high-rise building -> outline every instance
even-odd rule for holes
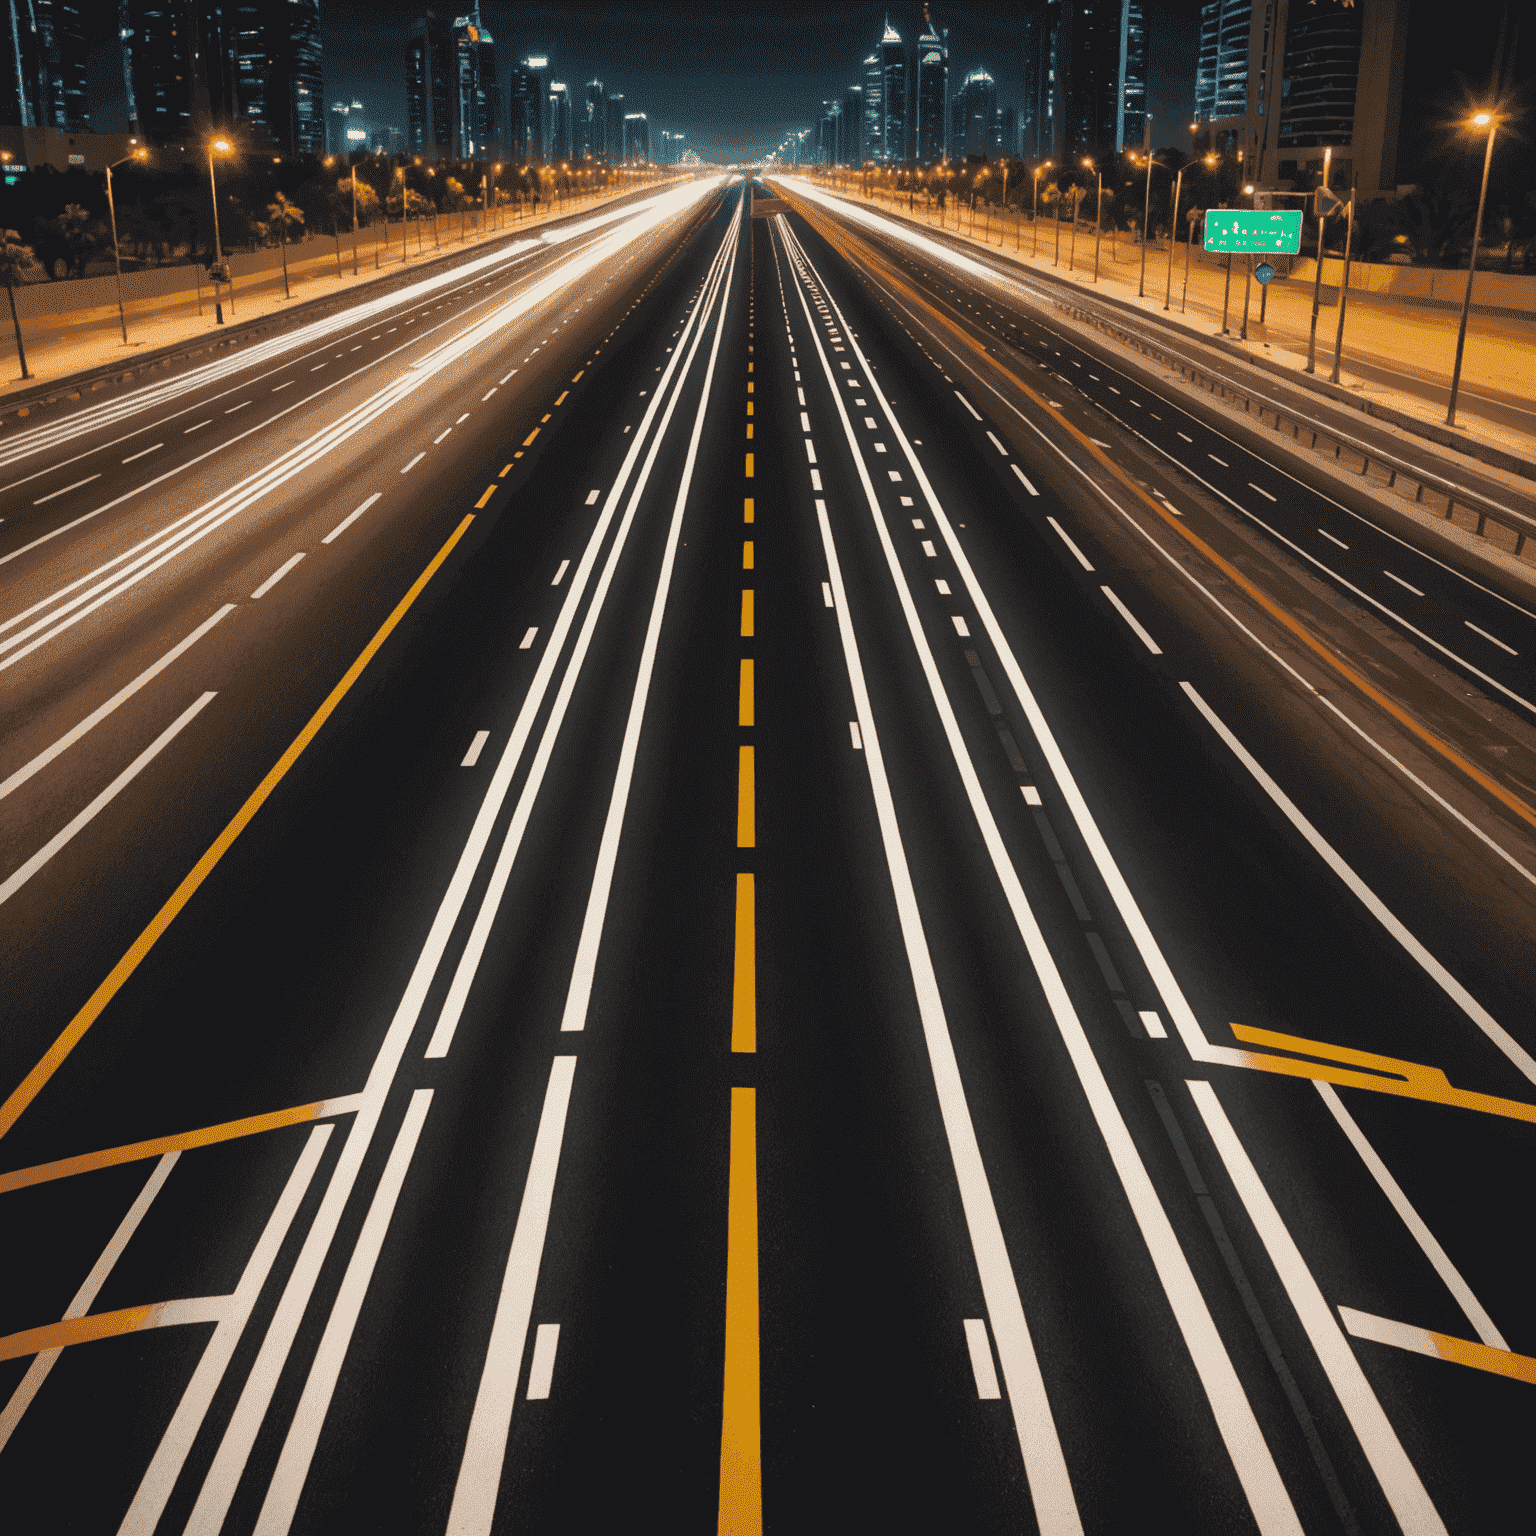
[[[624,124],[626,112],[626,100],[623,93],[614,92],[607,94],[605,107],[607,120],[605,135],[608,156],[611,162],[622,161],[625,157]]]
[[[942,32],[935,26],[925,5],[924,9],[925,27],[917,42],[914,99],[915,119],[914,130],[915,153],[919,164],[932,165],[944,158],[947,152],[948,110],[948,67],[947,28]]]
[[[1221,150],[1240,153],[1255,185],[1304,182],[1321,168],[1324,147],[1334,148],[1333,167],[1337,186],[1357,182],[1365,197],[1395,190],[1410,0],[1374,0],[1367,6],[1352,0],[1210,0],[1202,9],[1202,42],[1195,101],[1199,135]]]
[[[585,87],[576,153],[583,159],[602,159],[606,157],[606,133],[607,125],[604,86],[602,80],[594,79]]]
[[[410,153],[446,159],[453,151],[456,132],[456,58],[449,23],[428,9],[409,26],[406,46],[407,146]]]
[[[1022,133],[1026,153],[1065,165],[1087,155],[1107,155],[1141,142],[1145,123],[1146,79],[1146,38],[1140,0],[1049,0],[1027,16]]]
[[[650,160],[650,149],[649,128],[647,115],[643,113],[626,113],[624,120],[624,158],[629,161]]]
[[[883,160],[893,164],[904,163],[912,158],[909,130],[911,119],[909,110],[910,78],[906,48],[901,37],[887,19],[879,51],[881,67],[881,103],[882,117],[881,148]]]
[[[1119,80],[1119,103],[1120,119],[1117,127],[1116,142],[1118,150],[1143,145],[1149,120],[1147,105],[1147,36],[1141,0],[1125,0],[1121,13],[1121,50]]]
[[[883,75],[879,56],[876,52],[865,59],[862,66],[864,86],[863,96],[865,152],[871,161],[878,163],[884,161]]]
[[[1038,162],[1051,156],[1054,115],[1058,92],[1050,47],[1056,9],[1049,5],[1039,5],[1023,17],[1024,34],[1021,58],[1023,74],[1019,120],[1021,152],[1026,158]]]
[[[572,155],[572,110],[569,90],[564,82],[551,82],[546,95],[544,124],[545,154],[548,161],[557,164],[569,162]]]
[[[222,0],[222,5],[205,4],[204,10],[222,10],[221,19],[232,55],[236,103],[254,144],[269,142],[287,154],[321,154],[325,147],[325,137],[319,0]],[[199,68],[201,89],[206,91],[213,74],[205,59]],[[149,0],[140,7],[146,12],[157,7]],[[203,35],[211,35],[212,28],[204,24]]]
[[[523,165],[539,163],[543,156],[542,113],[544,91],[542,71],[548,66],[547,56],[532,55],[515,64],[511,72],[509,95],[509,135],[506,151],[513,160]]]
[[[494,158],[500,151],[500,91],[496,76],[494,39],[481,21],[478,0],[474,0],[473,10],[455,19],[453,26],[455,112],[458,140],[450,152],[454,157],[469,160]]]
[[[9,0],[6,5],[5,56],[0,72],[0,123],[22,126],[49,127],[72,133],[85,133],[90,127],[87,94],[87,53],[81,0]]]
[[[856,84],[848,87],[842,100],[839,121],[839,149],[840,163],[847,165],[861,165],[865,163],[866,155],[864,136],[863,87]]]
[[[977,68],[968,75],[953,97],[952,129],[955,158],[994,158],[997,152],[997,90],[994,78],[983,68]]]

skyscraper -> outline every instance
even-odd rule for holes
[[[993,158],[997,151],[997,90],[994,78],[983,68],[977,68],[969,74],[955,94],[952,113],[953,149],[956,158]]]
[[[604,86],[602,80],[594,79],[588,83],[585,89],[578,152],[582,159],[601,159],[606,157],[606,136],[607,124]]]
[[[1121,13],[1121,47],[1119,93],[1120,118],[1116,136],[1117,149],[1143,145],[1148,121],[1147,104],[1147,37],[1141,0],[1125,0]]]
[[[406,69],[407,119],[406,143],[410,153],[444,159],[453,152],[456,127],[456,58],[448,22],[428,9],[410,25],[407,36]]]
[[[840,133],[839,147],[840,163],[848,165],[862,165],[866,159],[864,133],[863,88],[859,85],[851,85],[847,90],[842,101],[839,121]]]
[[[624,119],[624,159],[631,161],[650,159],[649,129],[647,116],[643,113],[627,113]]]
[[[231,50],[237,109],[259,143],[263,138],[288,154],[321,154],[325,141],[319,0],[222,0],[222,5],[205,4],[206,11],[218,11]],[[212,73],[205,58],[199,65],[199,86],[206,92]],[[171,9],[166,5],[155,7],[151,0],[140,5],[143,11]],[[213,30],[205,21],[201,32],[208,37]]]
[[[572,112],[569,92],[564,82],[550,82],[545,102],[545,120],[543,125],[546,159],[557,164],[570,161],[572,153]]]
[[[49,127],[73,133],[89,131],[87,92],[87,53],[80,0],[6,0],[5,58],[0,68],[0,122],[22,126]]]
[[[917,44],[914,100],[915,112],[915,153],[919,164],[931,165],[944,158],[947,152],[948,92],[947,31],[941,34],[924,6],[925,26]]]
[[[887,163],[903,163],[911,158],[909,98],[910,83],[906,48],[900,36],[887,19],[880,47],[882,124],[881,139],[882,156]]]
[[[137,134],[159,141],[182,141],[192,133],[194,115],[205,124],[209,109],[196,6],[189,0],[123,0],[120,10],[120,34],[131,129]]]
[[[1250,40],[1254,6],[1252,0],[1209,0],[1201,9],[1200,43],[1197,67],[1195,98],[1195,117],[1202,122],[1244,116],[1247,110]]]
[[[538,163],[542,158],[543,148],[541,123],[544,90],[542,72],[549,62],[545,56],[529,56],[515,65],[511,71],[509,97],[509,137],[506,153],[515,161],[524,165]]]
[[[607,119],[605,141],[610,162],[619,162],[625,158],[624,123],[626,112],[626,100],[623,93],[615,92],[607,94],[605,107]]]
[[[875,53],[866,58],[863,63],[865,125],[864,130],[865,152],[870,160],[878,163],[884,160],[883,76],[879,54]]]
[[[1146,44],[1140,0],[1050,0],[1029,15],[1026,26],[1023,132],[1027,152],[1065,164],[1087,155],[1106,155],[1140,141],[1145,120]]]
[[[479,0],[475,0],[471,13],[456,18],[453,26],[455,114],[459,140],[450,152],[456,157],[470,160],[493,158],[500,150],[500,91],[496,76],[494,40],[480,18]]]

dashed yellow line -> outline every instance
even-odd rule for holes
[[[493,482],[486,490],[482,496],[475,505],[477,510],[484,508],[494,494],[498,487]]]
[[[562,404],[569,394],[569,390],[562,392],[560,396],[556,399],[554,403],[557,407]]]
[[[748,497],[744,499],[744,522],[749,524],[754,522],[755,518],[755,509],[754,498]]]
[[[745,456],[745,478],[754,478],[754,454],[749,452]]]
[[[524,441],[523,447],[526,449],[535,439],[538,436],[541,428],[536,426]]]
[[[739,747],[737,846],[743,848],[755,847],[755,770],[754,749],[749,743]]]
[[[754,726],[754,661],[749,658],[743,658],[740,662],[739,707],[739,725],[745,728]]]
[[[741,617],[741,625],[740,632],[742,637],[754,637],[754,594],[753,589],[743,589],[742,594]]]
[[[756,1048],[755,875],[746,872],[737,874],[735,922],[731,1047],[732,1053],[754,1053]]]
[[[725,1351],[718,1526],[719,1536],[760,1536],[762,1525],[759,1323],[758,1212],[754,1089],[731,1089]]]

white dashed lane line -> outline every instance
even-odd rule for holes
[[[1152,654],[1162,655],[1161,649],[1146,630],[1108,585],[1103,585],[1100,589]]]
[[[1382,574],[1420,598],[1425,596],[1424,592],[1389,570],[1383,569]]]
[[[1342,549],[1348,550],[1350,546],[1324,529],[1320,528],[1317,531],[1324,537]]]
[[[1468,620],[1463,620],[1466,627],[1513,657],[1519,655],[1518,651],[1485,630]]]

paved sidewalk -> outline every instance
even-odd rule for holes
[[[1455,312],[1387,302],[1350,291],[1346,312],[1340,387],[1416,419],[1442,426],[1459,316]],[[1039,255],[1033,255],[1034,232],[1029,221],[989,219],[978,209],[975,237],[970,234],[970,210],[951,209],[943,226],[935,209],[908,211],[905,199],[865,198],[857,194],[838,193],[962,239],[1092,293],[1097,291],[1162,319],[1168,282],[1168,245],[1154,242],[1146,252],[1146,298],[1137,298],[1142,249],[1126,238],[1102,241],[1098,285],[1093,282],[1094,240],[1092,225],[1078,225],[1075,258],[1071,253],[1071,225],[1062,223],[1059,259],[1055,252],[1056,226],[1042,215],[1038,228]],[[1468,437],[1528,460],[1536,460],[1536,322],[1473,314],[1468,327],[1456,428]],[[1248,341],[1239,340],[1243,311],[1243,270],[1234,263],[1227,344],[1300,374],[1305,367],[1312,298],[1311,283],[1277,280],[1270,285],[1264,325],[1259,324],[1260,286],[1251,284]],[[1226,268],[1197,260],[1190,265],[1187,298],[1184,293],[1184,250],[1175,250],[1169,317],[1211,336],[1220,337]],[[1317,327],[1317,378],[1330,378],[1339,310],[1326,289]],[[1402,378],[1397,387],[1385,376],[1390,369]],[[1425,392],[1414,392],[1420,378]]]
[[[351,235],[341,235],[339,272],[335,241],[325,235],[289,248],[289,297],[285,297],[282,267],[245,277],[236,272],[233,303],[222,289],[226,326],[216,322],[212,289],[203,287],[200,305],[195,290],[127,304],[128,345],[123,344],[116,304],[21,323],[30,379],[22,380],[8,310],[0,311],[0,399],[34,393],[51,382],[118,365],[131,368],[144,354],[226,332],[229,328],[378,281],[457,252],[467,252],[590,210],[635,190],[627,188],[562,201],[557,210],[518,219],[505,207],[499,227],[460,240],[446,217],[439,221],[440,246],[434,247],[427,222],[411,230],[403,261],[398,222],[392,226],[388,250],[378,240],[382,225],[359,232],[358,275],[354,277]]]

